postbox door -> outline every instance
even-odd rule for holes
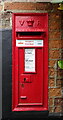
[[[18,53],[19,53],[18,57],[19,69],[18,67],[19,73],[18,71],[19,81],[19,88],[18,86],[19,90],[19,104],[22,105],[42,105],[43,103],[43,48],[18,48]]]

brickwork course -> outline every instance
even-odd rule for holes
[[[59,59],[60,60],[63,60],[63,11],[58,10],[59,5],[58,3],[56,4],[48,3],[38,2],[32,1],[34,2],[29,2],[22,0],[25,2],[19,2],[16,0],[11,0],[11,2],[7,0],[0,0],[0,28],[5,28],[3,29],[9,28],[7,29],[12,29],[12,12],[15,11],[15,12],[20,11],[18,12],[26,10],[30,11],[34,10],[35,11],[40,10],[38,11],[42,10],[43,12],[47,12],[48,14],[48,44],[49,42],[48,47],[48,53],[49,51],[48,58],[48,62],[49,60],[48,67],[49,72],[48,79],[48,84],[49,82],[48,91],[48,108],[50,113],[63,113],[63,70],[59,68],[57,63]]]

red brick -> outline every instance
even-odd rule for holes
[[[52,40],[57,40],[58,38],[58,41],[61,37],[61,32],[56,30],[57,31],[49,31],[49,39],[51,40],[54,39]]]
[[[61,15],[60,11],[56,11],[49,13],[49,20],[53,21],[56,20],[61,20]]]
[[[63,13],[61,13],[61,29],[63,29]]]
[[[58,11],[59,4],[52,4],[53,8],[53,11]]]
[[[57,113],[61,112],[62,111],[62,107],[60,106],[58,107],[57,105],[54,109],[54,112]]]
[[[49,23],[49,30],[60,30],[60,21],[58,20],[54,20],[56,19],[52,20],[50,18]]]
[[[49,106],[53,106],[53,98],[50,98],[49,101]]]
[[[49,30],[60,30],[61,28],[60,23],[61,25],[61,16],[60,12],[56,11],[56,12],[49,13]]]
[[[61,44],[62,44],[61,40],[58,39],[58,40],[49,40],[49,48],[51,49],[51,48],[61,48]],[[54,34],[53,37],[54,37]],[[51,37],[51,38],[53,38]],[[50,35],[51,36],[51,35]]]
[[[54,66],[56,62],[56,60],[49,60],[49,65],[50,67],[54,67]]]
[[[51,68],[53,67],[49,68],[49,76],[54,76],[55,73],[53,68]]]
[[[59,80],[61,79],[57,79],[56,82],[56,86],[61,87],[63,86],[63,79]]]
[[[63,70],[61,69],[59,69],[57,73],[58,77],[59,77],[63,76]]]
[[[63,106],[63,98],[55,98],[54,101],[54,105],[57,106]]]
[[[52,9],[52,7],[50,3],[47,3],[47,5],[44,1],[44,3],[38,3],[40,2],[36,3],[36,10],[48,10],[48,11]]]
[[[63,37],[61,40],[61,47],[63,50]],[[63,57],[63,52],[62,54],[62,59]],[[62,33],[61,38],[63,35]]]
[[[49,87],[54,87],[55,83],[54,79],[50,78],[49,81]]]
[[[36,10],[36,3],[28,2],[10,2],[12,3],[8,2],[5,2],[4,6],[4,10]]]
[[[49,91],[49,95],[50,97],[61,96],[61,88],[50,88]]]
[[[49,59],[58,59],[62,56],[60,56],[60,51],[58,50],[50,50],[49,53]]]
[[[53,107],[50,107],[49,105],[49,113],[55,112],[54,111]]]

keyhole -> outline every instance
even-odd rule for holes
[[[24,78],[24,82],[26,82],[26,78]]]

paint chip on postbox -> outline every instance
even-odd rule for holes
[[[16,40],[16,47],[43,47],[43,40]]]

